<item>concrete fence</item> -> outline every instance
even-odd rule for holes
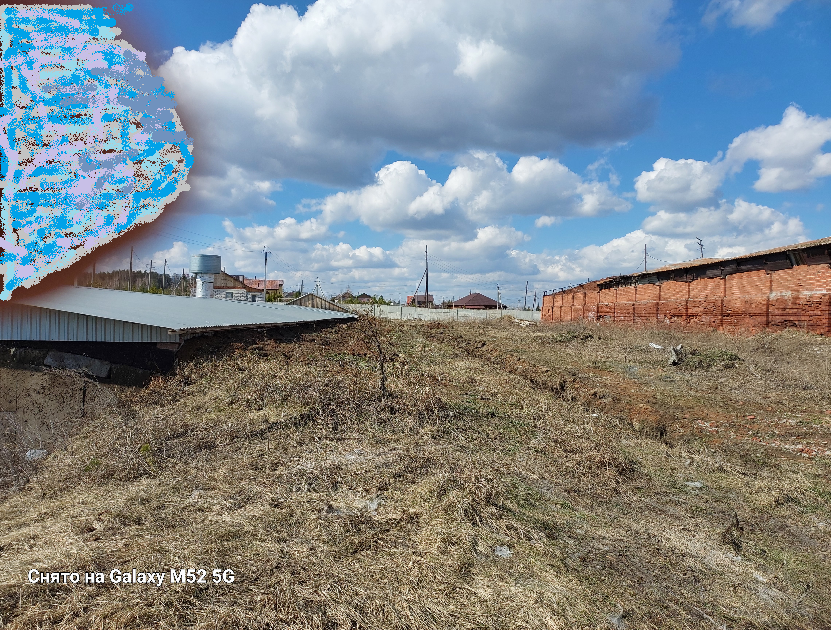
[[[540,321],[541,315],[540,311],[510,310],[446,309],[431,309],[414,307],[390,305],[373,305],[351,304],[344,307],[359,313],[365,313],[381,318],[406,320],[411,319],[417,319],[433,321],[453,321],[486,320],[504,318],[512,318],[533,321]]]

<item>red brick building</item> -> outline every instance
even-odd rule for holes
[[[672,323],[697,324],[725,330],[749,330],[797,328],[821,334],[831,334],[831,237],[728,259],[705,259],[686,262],[632,275],[611,277],[543,296],[541,320],[551,322],[580,320],[640,323]]]
[[[266,287],[267,294],[278,294],[283,292],[284,281],[280,279],[281,280],[267,280]],[[262,292],[263,290],[263,279],[244,278],[244,283],[250,290]]]
[[[434,299],[432,293],[426,296],[422,294],[411,296],[407,296],[407,300],[406,305],[409,306],[423,307],[425,306],[432,307],[434,304]]]

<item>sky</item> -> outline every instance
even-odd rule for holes
[[[462,1],[328,0],[277,6],[223,0],[133,1],[131,11],[114,15],[125,39],[147,54],[149,65],[175,94],[176,109],[195,147],[189,187],[149,228],[131,232],[84,259],[100,269],[126,268],[132,246],[135,267],[187,269],[192,253],[220,253],[226,272],[263,277],[263,251],[269,251],[268,278],[283,279],[288,290],[319,281],[325,294],[368,292],[396,300],[417,290],[427,247],[431,293],[439,300],[478,291],[514,304],[531,294],[643,268],[652,268],[702,256],[726,257],[831,235],[831,3],[827,0],[708,0]]]

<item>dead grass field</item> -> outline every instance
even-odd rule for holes
[[[718,333],[587,325],[521,325],[509,320],[452,325],[365,320],[292,338],[253,334],[203,340],[187,348],[174,374],[158,377],[142,391],[91,384],[83,421],[74,421],[72,435],[29,472],[26,485],[6,486],[0,499],[0,628],[316,628],[321,629],[522,628],[831,628],[831,340],[796,332],[733,337]],[[28,571],[167,571],[173,567],[233,568],[237,579],[230,585],[26,585]],[[669,367],[667,351],[650,344],[685,346],[684,363]],[[387,392],[381,391],[380,349]]]

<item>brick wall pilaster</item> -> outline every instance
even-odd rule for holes
[[[747,329],[756,330],[766,328],[776,330],[793,327],[831,336],[831,265],[817,265],[802,265],[769,273],[762,270],[739,273],[715,278],[701,278],[691,282],[669,281],[659,284],[630,285],[601,290],[595,283],[544,296],[541,315],[543,321],[606,320],[634,323],[667,322],[697,323],[727,330]]]

